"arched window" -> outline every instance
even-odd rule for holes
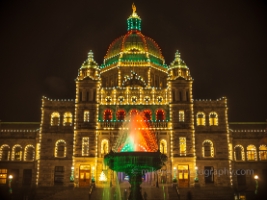
[[[109,121],[112,120],[112,111],[110,109],[106,109],[104,112],[104,119],[105,121]]]
[[[105,155],[106,154],[107,154],[109,149],[108,144],[108,140],[107,139],[103,139],[101,142],[101,154]]]
[[[267,149],[266,145],[260,145],[259,150],[259,156],[260,160],[267,160]]]
[[[134,109],[133,108],[130,112],[130,114],[131,118],[132,118],[137,115],[138,115],[138,110]]]
[[[62,139],[58,140],[55,144],[55,157],[60,158],[65,158],[66,156],[67,149],[66,144],[67,143],[63,140]]]
[[[85,110],[84,113],[84,122],[89,122],[90,118],[90,112],[87,110]]]
[[[197,126],[205,126],[206,125],[205,114],[202,112],[198,112],[196,116],[197,120],[196,119],[197,123]]]
[[[156,111],[156,120],[159,121],[163,121],[165,118],[164,111],[161,109],[160,109]]]
[[[24,152],[24,161],[34,161],[35,157],[35,149],[33,145],[30,144],[26,146]]]
[[[63,125],[66,126],[72,126],[72,113],[70,112],[65,112],[64,115],[64,120]]]
[[[124,110],[118,110],[117,113],[117,120],[124,120],[126,114]]]
[[[17,144],[13,146],[12,151],[12,155],[11,160],[14,161],[22,161],[22,157],[23,153],[21,145]]]
[[[253,145],[248,145],[247,148],[247,160],[250,161],[257,161],[257,156],[256,147]]]
[[[152,114],[150,110],[144,110],[143,112],[144,116],[144,120],[151,120],[151,118]]]
[[[10,159],[10,149],[9,145],[5,144],[3,144],[0,149],[0,160],[3,161],[9,161]]]
[[[218,126],[218,114],[215,112],[211,112],[209,115],[209,125],[212,126]]]
[[[167,154],[167,143],[165,139],[162,139],[160,142],[160,152],[163,154]]]
[[[234,148],[234,156],[236,161],[245,161],[245,158],[244,149],[242,145],[236,145]]]
[[[205,140],[202,144],[202,151],[203,157],[214,157],[214,151],[213,142],[210,140]]]
[[[51,115],[51,126],[59,126],[60,124],[60,114],[57,112],[53,112]]]
[[[179,122],[184,122],[184,118],[185,118],[184,114],[184,110],[179,110]]]

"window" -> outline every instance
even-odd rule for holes
[[[30,186],[31,185],[32,177],[32,169],[23,169],[23,185],[25,185]]]
[[[242,145],[236,145],[234,148],[234,156],[236,161],[245,161],[244,149]]]
[[[35,157],[35,149],[33,145],[28,145],[25,147],[24,154],[24,161],[34,161]]]
[[[63,125],[66,126],[71,126],[72,124],[72,113],[71,112],[67,112],[65,113],[64,114],[64,120]]]
[[[211,112],[209,115],[209,125],[212,126],[218,126],[218,116],[216,112]]]
[[[124,110],[118,110],[117,113],[117,120],[124,120],[126,114]]]
[[[64,183],[64,166],[55,166],[54,173],[54,184],[57,185],[63,185]]]
[[[183,110],[179,110],[179,122],[184,122],[184,111]]]
[[[156,111],[156,120],[159,121],[163,121],[165,119],[164,112],[162,109],[160,109]]]
[[[89,122],[90,118],[90,112],[87,110],[85,110],[84,113],[84,122]]]
[[[17,144],[13,146],[12,151],[12,156],[11,160],[14,161],[22,161],[22,156],[23,154],[21,145]]]
[[[256,147],[253,145],[248,145],[247,148],[247,160],[250,161],[257,161],[257,156]]]
[[[202,144],[202,151],[203,157],[214,157],[214,149],[212,141],[208,140],[205,140]]]
[[[135,103],[137,102],[138,98],[136,96],[132,96],[131,99],[132,102]]]
[[[112,120],[112,111],[109,109],[108,109],[104,111],[104,119],[105,121],[109,121]]]
[[[214,183],[214,168],[210,166],[205,166],[204,169],[205,179],[205,183]]]
[[[82,140],[82,156],[89,156],[89,137],[83,137]]]
[[[197,120],[196,119],[197,123],[197,126],[205,126],[206,123],[205,118],[205,114],[202,112],[198,112],[196,116]]]
[[[5,144],[1,146],[0,151],[0,160],[3,161],[9,161],[10,159],[10,147],[6,144]]]
[[[152,114],[150,110],[145,110],[143,111],[144,115],[144,119],[147,120],[151,120],[151,118]]]
[[[103,139],[101,142],[101,154],[105,154],[104,155],[108,153],[108,140],[107,139]]]
[[[138,115],[138,110],[134,109],[130,111],[130,114],[131,118],[136,117],[134,116]]]
[[[165,139],[162,139],[160,142],[160,152],[163,154],[167,154],[167,143]]]
[[[186,156],[186,138],[184,137],[179,137],[180,152],[180,156]]]
[[[51,126],[59,126],[60,122],[60,114],[57,112],[53,112],[51,115]]]
[[[66,157],[66,150],[67,152],[66,142],[63,140],[58,140],[55,144],[55,157],[62,158]]]
[[[246,186],[246,170],[240,169],[239,168],[236,172],[237,178],[237,182],[238,186]]]
[[[267,149],[266,145],[260,145],[259,150],[259,159],[262,160],[267,160]]]
[[[7,182],[7,169],[0,169],[0,184],[6,184]]]

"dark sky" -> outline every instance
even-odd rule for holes
[[[116,38],[126,33],[126,20],[132,12],[131,5],[133,1],[125,0],[110,1],[104,0],[31,0],[1,0],[0,6],[0,121],[40,121],[41,96],[46,96],[50,98],[75,98],[75,80],[79,68],[86,58],[89,50],[93,50],[97,63],[102,64],[104,56],[111,42]],[[142,19],[142,33],[154,39],[161,48],[167,64],[174,60],[174,54],[177,49],[181,52],[182,58],[188,66],[194,79],[193,92],[193,99],[216,99],[224,96],[228,97],[229,115],[229,121],[265,121],[267,117],[266,49],[267,45],[266,32],[266,5],[264,1],[254,0],[194,0],[170,0],[166,1],[136,0],[137,13]]]

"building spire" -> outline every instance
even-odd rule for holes
[[[136,7],[134,3],[132,5],[132,9],[133,11],[131,16],[130,14],[130,16],[127,20],[127,30],[129,31],[134,30],[141,31],[141,18],[137,15],[136,11]]]

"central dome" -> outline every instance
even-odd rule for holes
[[[104,58],[104,63],[101,68],[117,65],[119,64],[123,66],[131,65],[140,65],[142,66],[153,65],[158,67],[162,67],[166,68],[165,62],[160,49],[157,43],[152,39],[146,36],[141,33],[141,19],[134,10],[137,10],[133,8],[133,14],[127,19],[128,31],[126,34],[114,40],[109,47],[106,55]]]

